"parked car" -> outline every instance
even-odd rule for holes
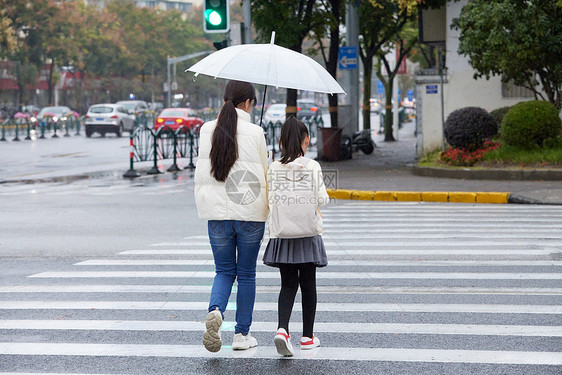
[[[96,132],[103,136],[107,133],[114,133],[119,137],[122,135],[123,131],[133,132],[135,127],[135,116],[127,111],[123,106],[116,104],[108,104],[97,104],[90,107],[85,117],[85,122],[86,136],[89,137]]]
[[[155,121],[154,125],[154,129],[157,130],[161,128],[166,127],[174,131],[178,129],[183,126],[186,131],[204,123],[203,119],[197,116],[194,110],[187,108],[166,108],[159,114]]]
[[[286,104],[271,104],[267,109],[265,113],[264,114],[263,123],[266,124],[270,122],[275,123],[279,120],[282,124],[285,120],[286,110]]]
[[[141,100],[126,100],[124,101],[119,101],[115,104],[119,105],[125,108],[128,112],[137,116],[139,116],[143,114],[149,110],[148,105],[145,101]]]
[[[48,106],[50,107],[45,107],[41,109],[37,115],[37,120],[40,121],[46,120],[51,117],[53,122],[60,120],[66,120],[66,116],[73,112],[69,107],[65,106]]]
[[[370,112],[380,113],[383,109],[384,107],[381,103],[379,99],[374,98],[370,98],[369,100],[370,104]]]
[[[306,117],[308,119],[314,118],[316,119],[322,116],[321,110],[317,104],[313,100],[307,99],[297,99],[297,119],[301,120]]]

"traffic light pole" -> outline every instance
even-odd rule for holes
[[[173,65],[173,82],[176,83],[176,67],[177,63],[192,59],[200,56],[212,53],[212,51],[203,51],[187,55],[173,58],[167,57],[167,83],[168,89],[167,108],[171,107],[172,86],[170,70],[170,66]]]

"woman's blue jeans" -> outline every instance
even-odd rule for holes
[[[264,232],[265,226],[264,222],[230,220],[209,220],[208,225],[208,232],[214,258],[216,274],[214,278],[209,305],[209,311],[213,311],[218,307],[222,314],[225,311],[234,281],[238,281],[238,288],[236,300],[235,333],[248,334],[252,320],[256,289],[256,262]]]

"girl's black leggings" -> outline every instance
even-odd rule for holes
[[[281,289],[278,301],[278,328],[283,328],[289,333],[289,322],[295,299],[296,294],[300,284],[302,301],[303,329],[303,336],[312,337],[317,303],[316,278],[316,266],[312,263],[305,263],[303,264],[283,264],[279,266],[281,277]]]

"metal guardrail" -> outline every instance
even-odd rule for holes
[[[271,147],[274,154],[280,152],[279,145],[279,140],[282,124],[281,120],[280,121],[272,122],[263,123],[262,126],[266,140],[266,144]],[[318,128],[323,126],[324,123],[322,117],[302,117],[301,121],[307,126],[311,140],[311,145],[315,147],[318,133]]]
[[[175,130],[166,126],[164,126],[156,130],[148,126],[148,122],[138,126],[130,136],[130,169],[122,176],[132,178],[141,176],[134,168],[134,163],[138,162],[153,161],[153,167],[146,173],[151,174],[155,174],[164,173],[157,167],[158,160],[169,159],[173,159],[173,163],[166,171],[179,171],[183,169],[177,165],[177,158],[189,158],[189,164],[186,168],[195,169],[194,158],[198,155],[199,149],[199,133],[200,125],[192,128],[181,126]],[[267,122],[262,126],[266,139],[266,144],[271,147],[274,153],[279,152],[279,137],[282,124],[279,120],[278,122]],[[315,145],[318,132],[318,128],[323,126],[323,121],[321,117],[316,118],[303,118],[301,121],[307,126],[311,139],[311,144]]]
[[[157,130],[144,125],[136,128],[134,132],[130,135],[130,169],[122,176],[132,178],[141,176],[134,168],[134,162],[153,161],[153,167],[146,173],[151,174],[155,174],[164,173],[157,167],[158,160],[167,159],[173,159],[173,164],[166,171],[179,171],[183,169],[177,165],[177,158],[189,158],[189,163],[188,168],[195,169],[194,158],[198,155],[199,145],[199,130],[200,126],[189,128],[181,126],[175,130],[165,125]]]
[[[28,140],[45,139],[47,133],[52,133],[51,138],[58,138],[60,133],[65,137],[70,137],[72,132],[76,135],[80,135],[82,125],[83,117],[80,118],[70,117],[64,120],[51,121],[53,119],[42,119],[37,121],[33,121],[29,119],[8,119],[0,123],[0,141],[21,141],[20,137],[25,137],[24,140]]]

